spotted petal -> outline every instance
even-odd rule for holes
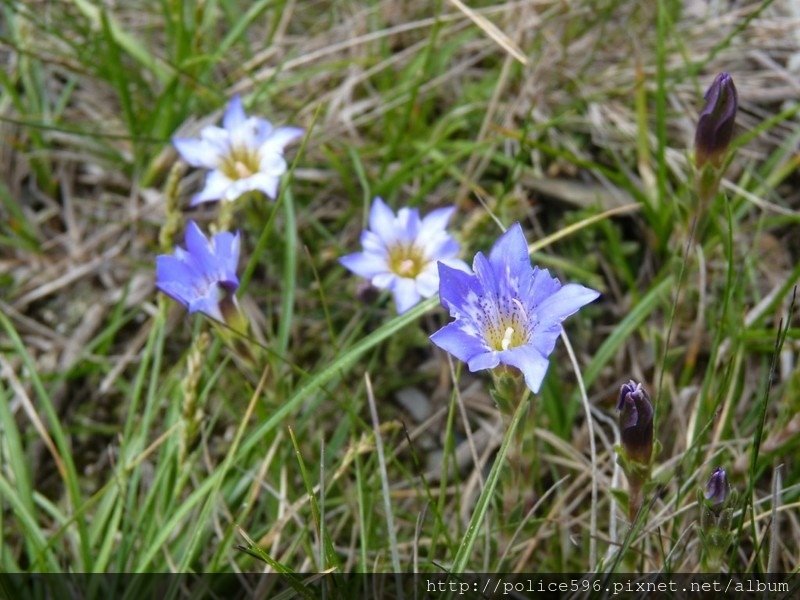
[[[432,341],[466,363],[471,371],[493,368],[503,364],[519,369],[532,392],[539,392],[548,366],[548,360],[562,331],[561,321],[600,295],[595,291],[573,283],[563,286],[545,270],[531,267],[526,240],[519,225],[515,223],[492,247],[488,258],[478,252],[473,261],[473,274],[439,263],[440,301],[456,320],[431,336]]]

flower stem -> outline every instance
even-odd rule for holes
[[[629,486],[628,509],[629,521],[632,528],[638,513],[641,508],[643,500],[643,494],[642,490],[643,486],[642,482],[638,480],[629,480]]]
[[[464,571],[474,545],[481,525],[485,517],[500,476],[510,444],[514,437],[515,432],[522,418],[527,413],[528,391],[526,390],[517,407],[506,431],[498,453],[495,459],[485,485],[479,497],[474,510],[464,537],[454,559],[451,572],[459,573]]]

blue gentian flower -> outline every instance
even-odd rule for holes
[[[288,167],[282,153],[285,147],[303,136],[304,129],[296,127],[275,127],[267,120],[246,115],[239,95],[233,97],[227,106],[223,118],[223,127],[209,126],[201,130],[199,139],[173,138],[173,144],[183,159],[192,166],[211,169],[207,176],[204,187],[191,201],[191,205],[218,200],[234,201],[246,192],[257,190],[274,199],[277,195],[279,180]]]
[[[597,291],[575,284],[563,285],[545,269],[532,268],[522,227],[517,223],[498,239],[487,257],[480,252],[474,257],[473,273],[464,272],[444,264],[439,265],[440,293],[441,302],[455,320],[431,336],[433,342],[467,364],[471,372],[494,368],[501,364],[515,367],[522,372],[527,386],[535,393],[539,390],[548,366],[548,359],[562,330],[562,321],[599,296]]]
[[[467,269],[467,265],[458,258],[459,244],[446,232],[446,226],[456,207],[437,208],[422,219],[417,209],[401,208],[396,215],[378,196],[373,201],[369,215],[369,229],[363,231],[361,238],[363,251],[344,256],[339,259],[341,264],[354,273],[367,279],[377,288],[390,290],[393,295],[398,313],[403,313],[418,303],[422,297],[430,297],[437,292],[439,285],[437,260],[455,269]]]
[[[235,295],[239,282],[236,272],[240,248],[240,238],[238,233],[221,232],[207,239],[194,221],[189,221],[185,235],[186,250],[177,246],[173,255],[159,255],[156,260],[156,284],[157,288],[185,306],[190,313],[201,312],[221,322],[225,322],[228,309],[237,307]]]

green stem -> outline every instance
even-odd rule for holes
[[[493,464],[485,485],[479,497],[466,532],[454,560],[451,572],[456,573],[464,572],[466,564],[470,556],[478,534],[480,527],[483,522],[496,487],[511,442],[514,438],[514,433],[522,418],[527,413],[528,391],[527,389],[517,406]]]

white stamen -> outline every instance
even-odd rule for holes
[[[405,259],[401,261],[398,269],[399,273],[403,275],[407,275],[412,273],[414,269],[415,264],[412,259]]]
[[[241,178],[246,178],[250,176],[251,172],[249,168],[241,161],[237,160],[234,164],[234,168],[237,174]]]
[[[503,338],[501,342],[501,347],[504,351],[508,349],[512,340],[512,337],[514,333],[514,329],[511,327],[507,327],[504,334]]]
[[[527,316],[524,305],[522,303],[518,298],[512,298],[512,302],[516,305],[523,316],[527,319]]]

